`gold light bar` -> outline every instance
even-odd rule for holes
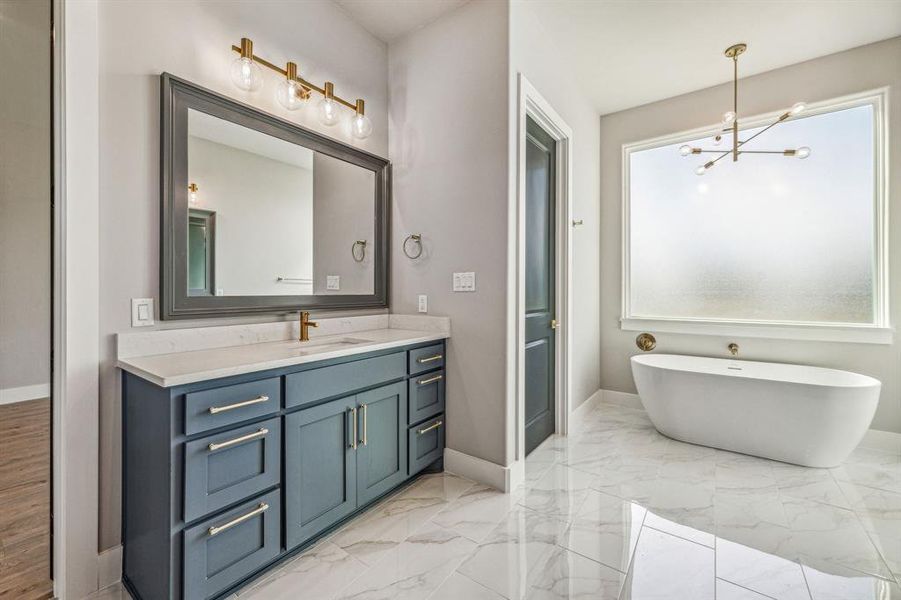
[[[364,114],[364,103],[361,98],[352,103],[334,94],[334,84],[330,82],[325,82],[322,88],[297,75],[297,67],[296,63],[288,62],[288,69],[283,69],[253,53],[253,42],[248,38],[242,38],[239,46],[232,45],[231,49],[245,58],[251,58],[253,62],[265,67],[289,79],[298,82],[308,93],[315,91],[324,96],[332,99],[359,114]]]

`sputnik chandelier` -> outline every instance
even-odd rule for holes
[[[807,158],[811,152],[810,147],[803,146],[796,149],[774,150],[742,150],[743,146],[778,124],[801,113],[807,106],[802,102],[796,103],[787,111],[779,116],[775,121],[743,141],[739,141],[738,96],[738,57],[747,50],[747,44],[741,43],[729,47],[724,51],[725,56],[733,61],[733,109],[724,114],[722,120],[722,131],[713,138],[712,143],[715,147],[722,143],[724,133],[732,133],[732,150],[714,149],[705,149],[684,145],[680,147],[679,151],[682,156],[686,156],[698,154],[718,154],[720,155],[698,167],[695,172],[699,175],[703,175],[719,161],[727,156],[731,155],[733,162],[737,162],[741,154],[775,154],[802,159]]]

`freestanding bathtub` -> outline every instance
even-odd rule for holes
[[[631,357],[632,371],[639,395],[652,423],[664,435],[678,440],[811,467],[834,467],[840,464],[859,443],[870,425],[878,403],[881,383],[874,378],[840,370],[785,364],[661,354],[645,354]]]

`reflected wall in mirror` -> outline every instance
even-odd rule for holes
[[[163,95],[164,240],[162,247],[163,318],[174,318],[306,309],[320,307],[360,307],[387,306],[387,207],[389,190],[387,161],[164,74]]]

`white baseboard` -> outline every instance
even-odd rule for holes
[[[10,388],[0,389],[0,405],[10,404],[15,403],[38,399],[49,398],[51,393],[51,387],[49,383],[40,384]]]
[[[506,467],[445,447],[444,454],[444,466],[446,471],[498,489],[505,492],[510,492],[524,481],[524,465],[521,460]]]
[[[603,390],[600,389],[596,391],[571,412],[571,416],[576,416],[595,407],[598,403],[602,401],[603,395]]]
[[[644,410],[643,404],[641,402],[640,397],[636,394],[610,390],[601,390],[601,401],[605,403],[614,404],[625,407],[635,409]]]
[[[901,454],[901,433],[892,432],[870,429],[865,435],[859,446],[865,448],[874,449],[889,452],[896,454]]]
[[[119,545],[103,551],[98,555],[98,589],[102,589],[112,585],[120,581],[122,573],[122,555],[123,547]]]
[[[869,428],[858,447],[873,449],[901,454],[901,433],[883,431]],[[639,395],[611,390],[601,390],[601,402],[612,404],[634,409],[644,410]]]

